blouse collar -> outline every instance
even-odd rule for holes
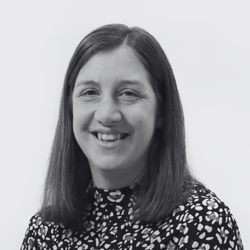
[[[103,189],[96,187],[92,180],[87,189],[87,193],[93,200],[99,204],[126,204],[130,202],[133,202],[135,198],[134,193],[135,189],[140,185],[138,184],[133,184],[129,186],[118,189],[111,190]]]

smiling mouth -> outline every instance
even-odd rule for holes
[[[108,134],[96,132],[97,133],[93,133],[97,139],[104,141],[112,141],[110,142],[114,141],[121,140],[127,137],[129,135],[125,134]]]

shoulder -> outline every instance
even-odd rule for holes
[[[33,249],[32,246],[35,249],[48,249],[54,245],[54,244],[57,240],[57,236],[62,235],[67,233],[69,231],[61,224],[57,224],[53,222],[43,222],[43,221],[41,217],[38,213],[31,217],[31,218],[29,222],[29,225],[26,231],[25,235],[21,248],[22,250],[27,249]]]
[[[181,234],[186,241],[187,245],[195,249],[201,247],[205,247],[202,249],[211,249],[211,247],[223,247],[229,249],[235,249],[236,246],[242,246],[239,230],[236,222],[228,206],[216,196],[216,194],[199,183],[195,183],[193,191],[190,197],[173,211],[171,218],[176,226],[176,230]]]
[[[51,240],[54,227],[54,223],[43,223],[42,219],[38,213],[31,217],[29,224],[25,234],[25,237],[23,241],[21,249],[32,249],[32,247],[39,247],[39,249],[43,247],[48,247],[48,245]]]
[[[201,184],[197,183],[195,183],[191,196],[182,204],[185,208],[185,209],[193,214],[197,217],[198,216],[206,215],[206,220],[213,220],[217,218],[222,216],[223,217],[228,216],[231,214],[229,209],[225,204],[225,203],[218,198],[216,194]]]

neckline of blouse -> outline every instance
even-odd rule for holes
[[[95,184],[91,181],[86,191],[89,197],[93,199],[93,201],[98,203],[99,204],[126,204],[130,202],[133,202],[135,198],[134,193],[135,189],[139,186],[138,182],[125,187],[119,189],[115,189],[111,190],[98,188]]]

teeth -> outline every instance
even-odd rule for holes
[[[114,138],[115,136],[111,134],[109,134],[107,138],[109,139],[107,140],[114,140]]]
[[[122,134],[105,134],[97,133],[97,136],[99,140],[107,141],[111,141],[120,140],[122,136]]]

